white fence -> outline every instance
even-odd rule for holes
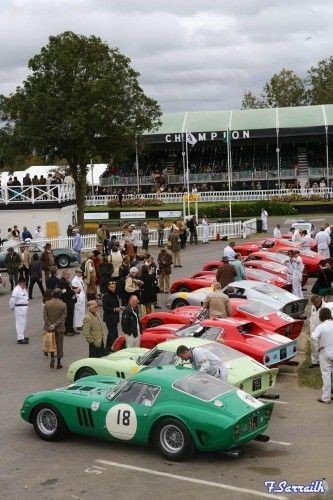
[[[263,190],[235,191],[223,191],[203,192],[197,193],[199,196],[198,202],[246,201],[269,200],[276,197],[283,197],[295,194],[306,197],[310,197],[314,195],[318,195],[325,199],[333,197],[333,188],[319,188],[316,190],[312,189],[297,189]],[[182,203],[183,199],[183,193],[150,193],[137,195],[133,194],[123,196],[123,200],[133,200],[133,205],[137,201],[142,199],[151,200],[157,199],[166,204],[171,203]],[[118,201],[117,195],[104,195],[102,196],[91,196],[86,198],[86,206],[106,205],[111,201]]]
[[[4,204],[6,205],[16,203],[33,203],[31,204],[51,202],[59,203],[76,199],[75,185],[71,184],[58,184],[54,185],[15,186],[6,186],[0,187],[0,204]]]
[[[256,226],[251,223],[257,219],[253,219],[243,223],[239,221],[224,223],[213,223],[209,225],[209,238],[211,241],[219,239],[223,237],[231,237],[238,238],[255,233],[256,231]],[[50,243],[54,249],[64,248],[69,249],[73,248],[74,237],[61,237],[57,238],[49,238],[37,241],[34,240],[30,243],[32,248],[34,244],[38,244],[42,248],[46,243]],[[83,248],[82,251],[88,251],[96,249],[97,238],[95,234],[82,235]],[[158,243],[158,234],[156,229],[150,230],[149,239],[149,245],[156,246]],[[14,240],[8,240],[0,249],[0,251],[4,251],[10,246],[17,246],[18,242]],[[112,232],[110,236],[115,235],[120,242],[124,242],[123,232],[119,231],[117,232]],[[198,240],[202,241],[202,226],[198,224],[197,228]],[[164,241],[167,242],[170,232],[170,228],[164,229]],[[141,232],[138,230],[138,236],[139,246],[141,246]]]

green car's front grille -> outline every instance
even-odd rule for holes
[[[83,427],[83,426],[88,427],[94,428],[95,427],[92,415],[92,410],[90,409],[82,408],[78,407],[76,408],[78,420],[80,426]]]

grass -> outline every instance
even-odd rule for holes
[[[305,358],[299,367],[298,372],[298,385],[308,387],[315,389],[321,389],[322,385],[321,373],[319,367],[309,368],[309,364],[311,363],[311,348],[309,339],[308,341],[307,339],[305,353]]]

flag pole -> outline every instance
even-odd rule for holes
[[[187,198],[188,210],[188,216],[190,216],[190,196],[189,177],[189,170],[188,151],[188,143],[186,139],[185,144],[186,162],[186,176],[187,188],[187,192],[188,200]]]
[[[230,140],[230,132],[228,127],[227,134],[227,155],[228,175],[228,181],[229,201],[229,217],[231,223],[232,221],[232,214],[231,195],[232,188],[231,169],[231,159]]]
[[[138,151],[137,134],[135,134],[135,148],[136,166],[137,186],[137,192],[139,195],[140,191],[140,185],[139,168],[139,162]]]

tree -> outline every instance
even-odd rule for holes
[[[333,58],[332,56],[324,60],[319,61],[318,65],[312,67],[308,72],[308,77],[307,81],[309,85],[309,97],[311,104],[315,105],[324,104],[328,104],[333,103]]]
[[[279,72],[281,73],[274,74],[270,81],[265,84],[263,91],[264,100],[268,108],[269,107],[287,107],[300,106],[306,104],[306,94],[304,82],[291,70],[284,68]]]
[[[260,96],[261,97],[257,97],[250,91],[245,92],[242,103],[242,109],[276,107],[290,107],[303,105],[307,103],[307,94],[305,84],[301,78],[299,77],[291,70],[284,68],[278,73],[273,75],[269,82],[266,83]]]
[[[244,94],[242,102],[241,109],[255,109],[265,107],[265,106],[262,100],[254,95],[251,91],[246,91]]]
[[[138,83],[139,74],[131,66],[131,61],[118,50],[111,48],[99,38],[94,36],[87,37],[69,32],[65,32],[57,36],[50,36],[48,45],[41,49],[40,53],[31,58],[28,63],[31,73],[23,83],[9,97],[1,99],[3,113],[7,121],[7,136],[15,146],[15,152],[45,156],[51,161],[56,158],[65,158],[70,167],[76,186],[78,213],[78,223],[82,226],[86,189],[86,166],[90,159],[99,156],[106,159],[133,146],[135,137],[147,129],[151,129],[159,125],[160,109],[156,101],[146,96]]]

